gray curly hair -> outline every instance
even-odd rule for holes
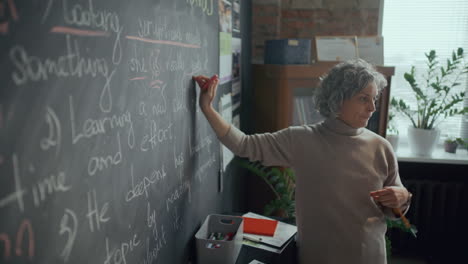
[[[387,86],[387,82],[384,76],[380,73],[369,63],[361,59],[357,59],[340,63],[336,65],[325,75],[320,78],[320,86],[315,90],[314,97],[315,106],[322,116],[329,118],[338,116],[343,101],[349,99],[367,86],[371,82],[375,82],[378,90],[378,95]]]

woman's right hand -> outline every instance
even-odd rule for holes
[[[214,99],[216,94],[216,90],[219,82],[217,75],[214,75],[214,76],[210,78],[206,76],[200,75],[198,76],[194,76],[194,78],[197,82],[200,88],[200,91],[199,104],[202,110],[203,111],[210,110],[212,107],[212,102]]]
[[[218,84],[219,80],[217,74],[210,78],[206,76],[199,75],[192,78],[199,84],[200,90],[199,104],[203,113],[219,139],[224,136],[229,132],[230,126],[221,116],[218,112],[216,112],[212,106],[212,103],[215,97]]]

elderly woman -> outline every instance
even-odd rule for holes
[[[345,263],[368,264],[386,263],[385,240],[386,225],[385,216],[393,217],[392,208],[398,208],[406,213],[411,195],[403,186],[399,177],[397,160],[390,144],[382,137],[365,128],[375,109],[375,103],[380,92],[387,84],[385,78],[363,59],[341,63],[332,68],[322,80],[315,94],[316,107],[326,120],[319,124],[291,127],[272,133],[247,135],[225,122],[211,105],[217,86],[217,79],[201,76],[195,77],[204,88],[201,92],[199,104],[202,110],[221,142],[237,155],[261,162],[265,165],[288,166],[296,171],[296,214],[297,218],[299,261],[303,264]]]

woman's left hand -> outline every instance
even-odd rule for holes
[[[382,189],[370,192],[370,196],[377,202],[387,207],[394,208],[400,208],[407,202],[409,194],[406,188],[402,187],[392,186],[387,186]]]

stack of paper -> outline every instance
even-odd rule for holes
[[[297,232],[297,227],[277,220],[277,225],[273,236],[257,235],[244,232],[244,240],[243,244],[246,245],[258,248],[277,253],[281,253],[285,246]],[[262,219],[265,219],[275,221],[275,220],[264,216],[249,212],[249,213],[243,215],[243,217]]]

